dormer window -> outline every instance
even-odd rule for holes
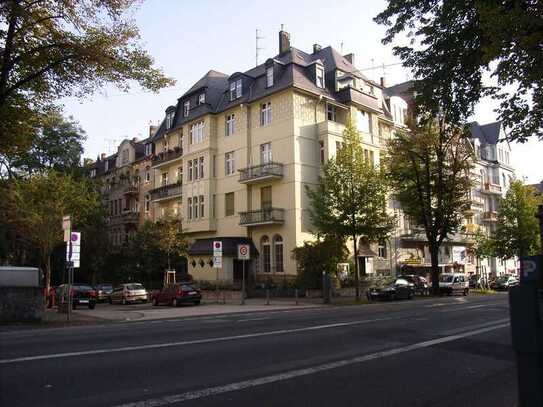
[[[317,87],[322,88],[326,87],[325,86],[324,73],[324,68],[321,66],[317,65],[316,68],[316,83]]]
[[[150,156],[152,153],[152,145],[153,144],[149,143],[145,145],[145,154],[146,156]]]
[[[174,114],[176,112],[172,111],[171,111],[166,114],[166,128],[169,129],[173,126]]]
[[[274,77],[273,66],[271,66],[266,69],[266,87],[270,87],[273,86],[274,81]]]
[[[198,105],[206,104],[205,103],[205,93],[203,93],[199,95],[198,100]]]
[[[183,107],[183,116],[186,117],[189,115],[190,109],[190,101],[185,101]]]
[[[230,100],[232,101],[242,96],[242,81],[243,80],[239,79],[230,83]]]

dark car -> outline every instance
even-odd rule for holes
[[[72,285],[71,289],[72,297],[72,308],[75,309],[79,306],[85,305],[90,309],[94,309],[96,304],[96,292],[91,286],[77,283]],[[61,284],[57,289],[58,302],[60,303],[66,301],[67,297],[68,284]]]
[[[469,277],[469,288],[474,289],[482,288],[483,284],[483,279],[482,277],[475,274],[474,274]]]
[[[413,284],[415,291],[416,294],[425,295],[429,295],[430,291],[428,282],[426,278],[421,276],[415,275],[403,275],[397,278],[402,279],[409,281],[408,282],[412,284]]]
[[[200,291],[188,283],[179,283],[167,286],[158,291],[155,291],[152,295],[152,304],[156,306],[160,304],[169,304],[173,306],[177,306],[184,303],[191,303],[195,305],[200,304],[202,297]]]
[[[491,288],[495,290],[507,290],[512,287],[518,285],[519,283],[518,279],[514,276],[509,276],[505,275],[507,276],[501,276],[491,283]]]
[[[109,295],[112,293],[113,289],[113,285],[108,283],[103,283],[101,284],[97,284],[95,287],[97,299],[98,303],[99,302],[107,301],[109,299]]]
[[[368,290],[367,293],[368,300],[384,300],[407,299],[412,299],[415,293],[415,288],[414,284],[410,283],[405,279],[401,278],[397,278],[394,283],[387,286],[381,288],[373,287]]]

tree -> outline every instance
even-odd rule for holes
[[[10,183],[7,198],[7,211],[6,215],[11,225],[33,245],[39,253],[42,266],[44,270],[46,288],[49,289],[51,277],[51,255],[54,249],[63,242],[62,217],[69,214],[72,218],[72,227],[76,228],[84,225],[88,217],[100,207],[99,197],[93,185],[88,181],[80,180],[76,181],[69,175],[61,174],[53,170],[24,179],[15,179]]]
[[[393,218],[387,214],[387,194],[388,186],[384,172],[370,161],[365,159],[358,132],[350,121],[343,132],[344,144],[337,152],[336,156],[332,158],[324,165],[323,174],[317,186],[313,189],[307,188],[307,193],[310,200],[310,215],[314,226],[319,233],[327,237],[340,239],[344,241],[348,238],[352,238],[355,258],[355,269],[356,299],[360,300],[359,274],[357,256],[357,245],[359,237],[364,236],[370,241],[376,241],[386,238],[394,226]]]
[[[60,109],[51,109],[40,121],[40,126],[36,130],[29,148],[11,152],[6,155],[0,154],[0,174],[5,175],[9,178],[14,175],[26,176],[52,169],[62,172],[72,172],[81,167],[81,156],[83,152],[83,142],[86,137],[84,131],[72,117],[66,118],[62,116]]]
[[[432,289],[437,294],[439,290],[439,276],[438,257],[439,249],[444,240],[457,231],[461,223],[462,213],[469,205],[468,197],[472,184],[469,174],[472,164],[472,150],[465,130],[445,123],[445,119],[438,119],[433,121],[429,120],[421,124],[410,123],[408,131],[401,131],[389,142],[388,151],[384,161],[396,198],[400,203],[404,212],[414,223],[423,227],[427,238],[431,259]]]
[[[505,126],[510,129],[509,139],[523,142],[532,135],[537,135],[543,140],[543,56],[541,49],[543,42],[543,1],[491,1],[421,0],[417,1],[389,0],[386,9],[374,18],[377,23],[389,26],[382,43],[388,44],[401,34],[406,34],[410,40],[409,45],[394,47],[394,54],[400,57],[406,67],[411,68],[417,80],[415,84],[418,106],[431,112],[446,111],[452,121],[458,122],[470,116],[473,112],[474,106],[482,96],[490,96],[500,102],[498,113]],[[483,82],[484,71],[489,72],[498,86],[485,86]]]
[[[326,272],[330,275],[335,275],[337,271],[337,264],[344,262],[348,255],[348,251],[343,240],[330,238],[318,238],[313,242],[304,242],[303,246],[297,247],[292,251],[293,257],[296,261],[300,270],[298,277],[298,284],[303,287],[308,288],[316,288],[321,287],[322,281],[322,272]]]
[[[24,0],[5,0],[0,3],[0,152],[12,151],[16,148],[28,146],[43,109],[53,101],[66,96],[85,96],[109,82],[126,91],[134,81],[147,89],[156,91],[175,82],[165,76],[160,69],[153,67],[153,58],[138,45],[139,35],[138,28],[128,15],[138,2],[137,0],[46,0],[42,1]]]
[[[516,256],[519,258],[526,256],[537,254],[541,243],[539,240],[539,224],[538,220],[535,216],[537,212],[538,204],[541,204],[541,199],[535,196],[535,192],[531,187],[523,185],[522,182],[517,180],[512,182],[506,196],[501,201],[498,213],[498,222],[496,231],[492,237],[494,252],[497,257],[508,259]]]
[[[158,245],[166,254],[167,258],[168,270],[172,269],[170,259],[173,256],[183,256],[187,254],[188,244],[187,240],[184,234],[183,234],[181,218],[168,213],[165,217],[161,218],[157,223],[157,231]]]

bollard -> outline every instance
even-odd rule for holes
[[[270,293],[269,289],[266,289],[266,305],[270,305]]]
[[[298,290],[296,287],[295,292],[295,305],[296,305],[300,304],[298,302]]]

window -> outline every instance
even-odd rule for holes
[[[171,111],[166,114],[166,128],[169,129],[173,126],[174,112],[175,111]]]
[[[148,195],[145,195],[145,201],[144,206],[146,214],[147,213],[149,213],[150,209],[150,195],[146,194]]]
[[[193,179],[193,173],[192,160],[190,160],[187,162],[188,176],[188,181],[192,181]]]
[[[235,130],[235,115],[233,114],[231,114],[226,116],[225,134],[226,136],[230,136],[234,134]]]
[[[336,106],[335,106],[328,104],[327,105],[327,120],[330,121],[336,121]]]
[[[324,70],[322,66],[317,65],[316,68],[316,84],[319,88],[323,88],[325,87],[324,74]]]
[[[123,149],[122,154],[122,164],[124,164],[128,163],[129,159],[129,153],[128,149]]]
[[[266,86],[269,87],[273,86],[274,78],[273,66],[271,66],[266,69]]]
[[[177,181],[178,183],[182,183],[183,177],[183,168],[181,165],[177,170]]]
[[[200,122],[192,124],[191,126],[190,133],[190,144],[198,144],[204,141],[204,121],[200,121]]]
[[[152,154],[152,146],[154,146],[150,143],[145,145],[145,155],[148,156]]]
[[[270,209],[272,206],[272,191],[271,186],[261,187],[261,209]]]
[[[283,247],[283,240],[281,236],[277,235],[274,238],[274,245],[275,267],[275,271],[278,272],[284,272],[284,268]]]
[[[232,101],[242,96],[242,81],[243,80],[239,79],[236,81],[234,81],[230,83],[230,100]]]
[[[203,93],[199,95],[198,100],[198,104],[200,105],[205,104],[205,93]]]
[[[187,208],[187,213],[188,219],[192,219],[192,198],[189,197],[187,203],[188,201]]]
[[[190,109],[190,101],[185,101],[183,107],[183,116],[186,117],[189,115]]]
[[[235,170],[234,161],[234,153],[233,151],[225,154],[225,175],[233,175]]]
[[[234,192],[230,192],[225,194],[225,216],[233,216],[235,213],[235,197]]]
[[[90,177],[93,178],[96,176],[96,169],[91,169],[90,173]]]
[[[260,155],[261,164],[268,164],[272,162],[272,154],[271,143],[264,143],[266,144],[261,144],[260,149],[261,157]]]
[[[271,248],[269,239],[267,236],[263,236],[261,240],[262,263],[262,268],[264,273],[270,273],[271,271]]]
[[[376,165],[375,164],[374,157],[374,151],[371,151],[370,149],[369,154],[369,159],[372,166]]]
[[[204,210],[204,196],[202,195],[199,196],[200,210],[200,217],[203,218],[204,216],[205,211]]]
[[[271,124],[271,102],[266,102],[268,103],[261,104],[260,121],[260,125],[262,126],[266,126],[270,124]]]
[[[105,163],[105,167],[104,171],[107,172],[109,168],[109,161],[106,161]]]
[[[199,173],[198,175],[201,180],[204,176],[204,157],[200,157],[199,160]]]
[[[151,171],[149,166],[146,166],[145,171],[145,182],[148,183],[151,181]]]
[[[164,152],[168,151],[169,148],[168,144],[168,140],[169,139],[165,138],[162,143],[162,151]]]
[[[323,164],[324,164],[325,160],[325,154],[324,143],[323,141],[319,141],[319,151],[320,163]]]
[[[164,186],[168,184],[168,174],[169,173],[165,172],[161,174],[161,185]]]
[[[387,257],[386,242],[384,241],[380,241],[378,247],[378,257],[382,258],[386,258]]]
[[[370,120],[369,113],[366,112],[362,110],[357,110],[357,127],[359,131],[363,132],[370,133]]]
[[[198,197],[196,196],[194,197],[193,198],[193,217],[194,219],[198,219]]]

